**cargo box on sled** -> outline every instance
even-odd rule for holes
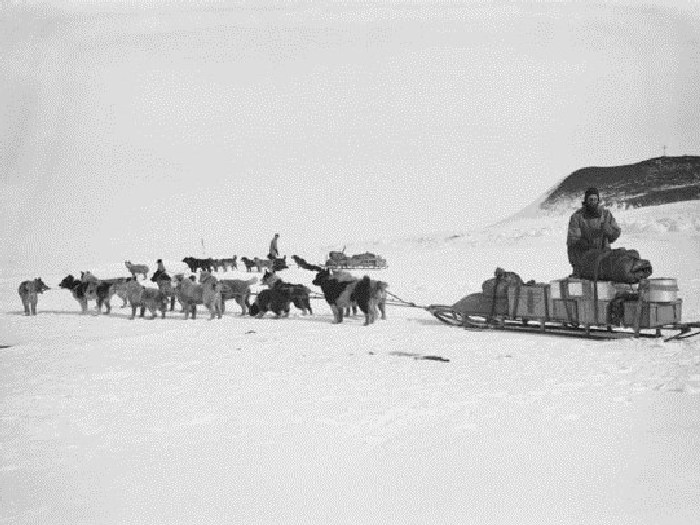
[[[677,285],[675,279],[662,278],[644,280],[636,285],[568,278],[547,283],[510,283],[496,287],[493,293],[479,293],[469,294],[452,306],[452,310],[467,316],[475,316],[491,319],[530,320],[544,322],[550,321],[575,325],[594,326],[619,326],[645,328],[656,328],[681,323],[682,300],[677,297]],[[637,321],[637,311],[640,307],[641,311]]]

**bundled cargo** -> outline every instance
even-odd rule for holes
[[[474,293],[466,296],[452,305],[452,309],[457,313],[479,316],[486,318],[491,318],[497,316],[504,316],[508,314],[508,302],[507,295],[500,295],[496,297],[482,293]]]
[[[509,306],[508,291],[510,287],[523,284],[522,280],[518,274],[514,272],[508,272],[501,268],[497,268],[494,273],[494,277],[483,282],[482,285],[482,293],[474,293],[466,296],[452,306],[456,312],[465,313],[482,316],[488,318],[499,316],[509,316]]]
[[[579,271],[579,277],[584,279],[609,281],[632,284],[647,278],[652,274],[652,267],[650,261],[640,258],[638,251],[619,248],[611,251],[590,250],[584,253],[581,257]]]
[[[675,330],[679,332],[664,340],[678,340],[700,335],[700,321],[682,321],[682,301],[678,296],[677,280],[670,278],[639,279],[636,283],[600,280],[606,274],[596,275],[597,279],[566,278],[545,283],[530,281],[526,283],[515,273],[497,268],[493,278],[483,282],[481,292],[467,295],[453,305],[431,305],[427,308],[439,321],[469,329],[511,330],[531,333],[535,332],[602,339],[615,339],[621,337],[661,337],[663,330]],[[636,263],[621,269],[637,278],[652,270],[649,263],[635,257],[636,251],[617,250],[618,255],[635,259]],[[655,330],[652,335],[644,330]]]

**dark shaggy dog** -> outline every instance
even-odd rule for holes
[[[255,302],[250,306],[249,311],[250,315],[258,318],[262,318],[266,312],[270,311],[275,313],[279,317],[283,314],[288,317],[292,299],[290,295],[287,291],[278,289],[267,289],[260,292],[256,298]]]
[[[234,268],[238,269],[237,262],[237,256],[235,255],[231,258],[225,258],[221,259],[224,269],[224,271],[228,271],[229,268],[233,269]]]
[[[271,289],[277,289],[288,293],[294,306],[301,310],[303,315],[308,313],[313,314],[310,302],[310,291],[306,286],[299,284],[293,284],[285,282],[275,274],[267,271],[262,278],[262,284],[266,285]]]
[[[110,303],[110,299],[114,292],[114,285],[107,281],[100,281],[86,271],[83,275],[83,280],[74,279],[73,275],[69,275],[63,279],[59,285],[60,288],[70,290],[74,298],[80,303],[83,314],[87,312],[88,301],[95,300],[97,311],[101,311],[101,308],[104,303],[106,309],[104,314],[108,314],[111,310]]]
[[[211,259],[212,263],[212,267],[213,271],[219,271],[222,269],[226,272],[230,268],[237,268],[237,256],[234,255],[233,258],[227,258]]]
[[[330,270],[324,269],[317,273],[313,284],[320,286],[328,303],[331,307],[334,315],[334,322],[339,323],[343,321],[343,310],[358,305],[365,315],[365,325],[371,324],[378,316],[377,309],[381,312],[382,319],[386,319],[385,309],[387,284],[382,281],[372,281],[367,275],[359,281],[345,274],[337,276],[331,274]]]
[[[358,281],[354,280],[339,280],[332,277],[330,271],[326,269],[322,269],[317,274],[312,283],[317,286],[321,287],[326,301],[331,307],[334,317],[334,323],[342,323],[344,309],[354,306],[351,296]]]
[[[24,309],[26,315],[37,315],[38,294],[49,289],[40,277],[33,280],[23,281],[19,286],[18,290]]]
[[[382,315],[382,319],[386,319],[385,312],[386,290],[386,283],[382,281],[374,281],[370,280],[369,276],[364,276],[356,285],[351,294],[351,299],[357,303],[360,309],[365,315],[365,326],[372,323],[378,318],[378,310],[380,310]]]
[[[181,261],[186,264],[192,273],[196,273],[197,270],[200,269],[204,271],[211,271],[214,265],[214,260],[210,258],[201,259],[197,258],[190,257],[186,257]]]
[[[253,268],[257,268],[257,265],[255,261],[246,257],[241,257],[241,260],[244,264],[246,268],[247,273],[248,272],[252,271]]]

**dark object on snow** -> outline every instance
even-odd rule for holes
[[[427,356],[423,356],[419,359],[428,360],[430,360],[444,362],[449,362],[449,359],[444,358],[440,356],[428,355]]]
[[[590,250],[584,253],[580,260],[579,277],[585,279],[617,282],[621,283],[634,284],[649,277],[652,273],[652,267],[650,261],[640,258],[638,251],[619,248],[610,251]]]

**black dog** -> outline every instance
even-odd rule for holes
[[[290,304],[292,300],[291,296],[287,291],[279,289],[267,289],[260,292],[256,298],[255,302],[249,307],[249,315],[262,318],[266,312],[270,311],[275,313],[278,317],[282,315],[288,316],[290,311]]]

